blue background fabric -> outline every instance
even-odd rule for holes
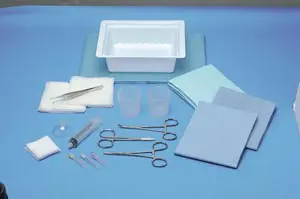
[[[257,119],[257,114],[224,106],[204,102],[200,102],[197,107],[188,125],[183,137],[181,139],[175,151],[175,154],[181,156],[185,157],[213,163],[233,168],[237,168],[252,131]]]
[[[271,122],[272,116],[275,110],[276,106],[273,102],[269,101],[249,95],[245,93],[237,92],[233,90],[227,88],[221,87],[217,93],[212,103],[232,108],[249,112],[252,112],[258,114],[257,120],[247,144],[247,148],[255,150],[258,150],[259,146],[268,127]]]
[[[0,65],[2,74],[0,88],[2,92],[0,116],[1,120],[0,143],[1,158],[0,171],[0,181],[6,184],[10,198],[50,199],[57,198],[105,198],[109,199],[124,198],[176,198],[239,199],[268,198],[277,199],[298,197],[300,184],[300,141],[292,107],[299,81],[300,67],[300,9],[219,7],[53,7],[27,6],[0,9]],[[197,161],[191,161],[175,156],[173,153],[193,113],[192,109],[173,93],[171,97],[171,110],[168,116],[177,118],[181,124],[174,130],[178,135],[178,140],[169,143],[169,149],[158,154],[168,160],[168,168],[156,169],[151,166],[151,160],[125,157],[102,157],[102,151],[95,146],[100,136],[95,133],[74,151],[74,154],[96,152],[108,165],[108,169],[95,170],[90,167],[84,171],[67,158],[67,139],[55,139],[51,134],[53,126],[61,120],[67,121],[74,131],[79,130],[90,119],[95,116],[101,116],[104,122],[104,128],[116,128],[117,123],[141,125],[146,124],[161,125],[164,118],[156,119],[150,117],[146,107],[146,97],[143,98],[143,107],[140,117],[133,119],[124,118],[120,116],[119,106],[116,97],[114,109],[90,109],[84,114],[42,114],[37,112],[38,104],[46,81],[69,81],[72,75],[77,75],[81,64],[83,50],[86,37],[89,33],[98,31],[100,21],[106,19],[184,19],[189,33],[201,32],[205,36],[207,63],[211,63],[247,93],[276,103],[278,108],[272,123],[258,151],[246,150],[238,169],[234,170]],[[62,149],[62,153],[40,162],[35,161],[24,149],[25,143],[49,134]],[[113,148],[117,151],[125,151],[149,149],[151,143],[137,143],[133,145],[121,143]],[[117,130],[118,135],[139,136],[143,133]],[[145,136],[153,136],[160,140],[161,134],[143,132]],[[139,85],[144,94],[151,85]],[[115,96],[120,86],[116,85]]]

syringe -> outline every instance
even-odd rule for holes
[[[90,121],[85,127],[69,140],[68,144],[68,148],[70,149],[75,148],[84,140],[90,135],[98,128],[100,121],[99,119],[94,119]]]

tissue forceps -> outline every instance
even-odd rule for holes
[[[59,99],[55,101],[53,102],[56,103],[62,101],[72,100],[73,99],[81,96],[86,94],[97,90],[101,90],[103,87],[103,85],[98,85],[100,86],[96,86],[89,88],[81,90],[70,92],[63,94],[62,95],[51,98],[52,99]]]
[[[163,139],[168,141],[172,141],[177,139],[177,135],[175,133],[169,132],[166,130],[170,127],[174,127],[179,125],[178,121],[175,119],[170,118],[166,120],[165,121],[163,126],[130,126],[118,124],[119,127],[121,128],[128,129],[143,130],[148,131],[159,132],[163,133]],[[162,130],[156,130],[159,128],[164,129]]]
[[[112,148],[114,146],[114,142],[117,141],[155,141],[155,139],[153,138],[139,138],[121,137],[117,137],[115,131],[112,129],[105,129],[101,131],[99,135],[101,138],[98,143],[98,147],[103,148]],[[112,135],[110,136],[106,136],[106,134],[109,133]]]
[[[110,155],[127,156],[140,157],[144,158],[148,158],[152,159],[152,166],[155,167],[161,168],[167,166],[167,162],[166,160],[162,158],[156,157],[156,152],[165,150],[169,147],[168,146],[166,143],[162,142],[157,142],[152,145],[152,150],[147,151],[129,152],[104,152],[104,155]],[[150,155],[144,155],[146,154],[152,154]]]

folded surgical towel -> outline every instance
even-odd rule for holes
[[[216,68],[212,65],[207,65],[171,79],[168,83],[171,89],[190,105],[195,108],[200,101],[211,103],[215,96],[221,86],[235,90],[240,92],[244,92],[242,90],[226,77]]]
[[[255,125],[247,144],[247,148],[254,150],[258,150],[260,144],[266,132],[274,112],[275,112],[275,105],[274,103],[257,97],[251,96],[245,93],[237,92],[233,90],[227,88],[221,87],[217,93],[213,103],[216,104],[228,107],[258,114],[258,117]]]
[[[69,101],[67,102],[70,104],[78,105],[82,105],[90,107],[111,107],[113,106],[114,84],[114,78],[102,77],[89,78],[83,77],[75,76],[71,78],[70,83],[70,87],[69,92],[71,92],[85,89],[93,87],[102,85],[103,87],[104,88],[94,91],[93,91],[76,98]]]
[[[50,156],[60,152],[61,150],[52,140],[50,137],[46,136],[43,137],[33,142],[26,144],[26,145],[25,149],[32,154],[33,157],[37,160],[41,160],[46,158]]]
[[[203,161],[234,168],[237,168],[240,160],[257,118],[257,114],[243,111],[222,106],[203,102],[200,102],[197,107],[176,149],[175,154],[180,156]]]
[[[53,103],[53,100],[50,98],[56,97],[65,93],[69,92],[69,83],[65,82],[47,82],[43,93],[41,101],[39,106],[38,111],[43,112],[60,113],[81,112],[85,112],[86,108],[85,106],[81,105],[72,105],[68,104],[65,102]]]

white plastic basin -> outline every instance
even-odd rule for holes
[[[113,21],[107,20],[101,22],[98,40],[96,56],[100,58],[106,58],[106,61],[109,71],[114,72],[173,72],[175,68],[176,58],[183,58],[186,56],[185,43],[185,26],[184,21],[170,20],[172,21]]]

